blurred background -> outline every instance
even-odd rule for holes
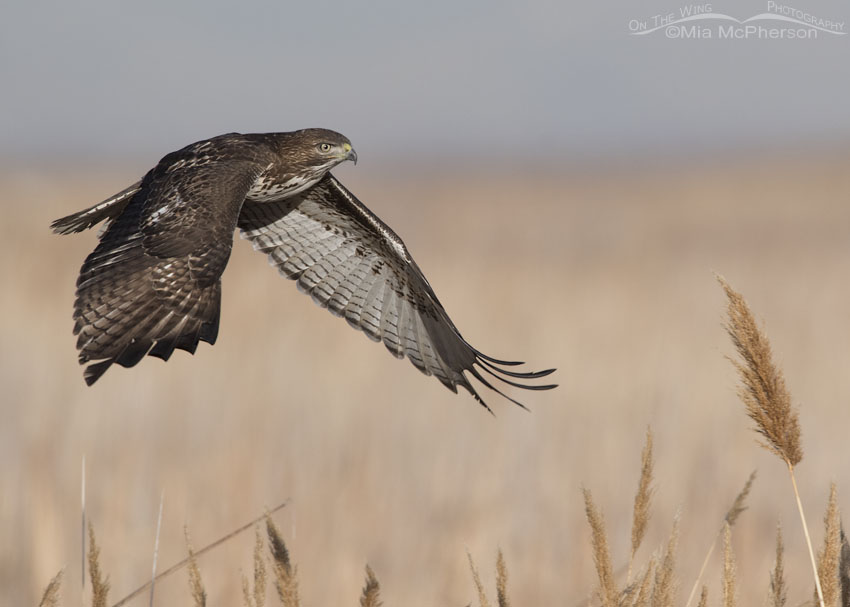
[[[366,562],[375,569],[387,605],[466,605],[475,598],[465,551],[471,552],[491,589],[496,550],[504,550],[515,605],[579,604],[593,593],[595,581],[580,488],[589,487],[606,516],[616,568],[627,562],[631,508],[646,427],[656,432],[656,505],[641,562],[666,541],[675,514],[680,516],[679,598],[683,602],[728,506],[753,468],[760,470],[751,501],[734,534],[743,604],[760,603],[766,593],[777,521],[785,526],[791,603],[811,597],[811,576],[785,470],[779,460],[758,448],[737,396],[716,271],[746,296],[768,332],[800,411],[805,455],[797,473],[816,543],[830,480],[850,488],[846,438],[850,422],[850,218],[849,7],[838,0],[808,2],[804,13],[842,24],[811,39],[719,39],[717,22],[697,22],[714,36],[682,39],[678,29],[632,35],[637,25],[696,6],[669,0],[572,5],[559,2],[370,2],[51,2],[6,5],[0,25],[0,195],[4,203],[0,245],[0,605],[36,604],[49,579],[63,566],[65,604],[80,598],[80,462],[86,457],[87,512],[102,546],[102,563],[116,601],[144,582],[150,571],[160,494],[165,496],[159,558],[162,569],[185,556],[184,523],[200,547],[289,497],[290,505],[276,517],[297,563],[305,605],[356,604]],[[76,362],[71,317],[76,272],[96,241],[94,232],[64,238],[49,233],[49,221],[95,203],[138,179],[165,153],[218,133],[290,130],[310,126],[338,129],[353,141],[361,163],[340,167],[335,174],[403,237],[466,339],[487,354],[557,369],[555,392],[517,394],[531,413],[490,395],[493,418],[466,395],[455,396],[312,304],[239,239],[224,279],[222,328],[216,346],[111,371],[89,389]],[[242,573],[251,570],[253,538],[246,534],[200,559],[201,572],[213,603],[240,602]],[[186,577],[180,573],[157,586],[157,604],[189,603]],[[742,21],[767,11],[764,1],[725,1],[707,6]],[[718,563],[707,574],[714,598],[719,596]]]

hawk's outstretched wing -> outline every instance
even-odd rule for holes
[[[168,156],[139,183],[87,211],[53,222],[56,231],[78,231],[105,217],[114,219],[101,235],[99,244],[84,262],[78,281],[74,315],[80,362],[99,361],[86,367],[85,381],[92,385],[114,362],[126,367],[133,366],[148,354],[167,360],[176,348],[194,352],[200,339],[214,344],[218,332],[221,288],[220,277],[229,259],[238,214],[246,195],[258,175],[256,164],[241,160],[206,161],[202,153],[190,148]],[[110,210],[120,206],[117,218]]]
[[[519,372],[505,369],[522,363],[494,359],[479,352],[463,339],[399,237],[329,173],[325,178],[309,190],[280,202],[260,203],[245,201],[238,220],[243,236],[253,241],[254,248],[265,253],[282,274],[297,281],[298,289],[310,294],[317,304],[346,319],[351,326],[361,330],[374,341],[382,341],[390,352],[399,358],[406,356],[424,374],[433,375],[453,392],[460,385],[487,407],[463,372],[468,372],[485,385],[520,405],[488,382],[481,370],[508,384],[526,389],[543,390],[556,387],[552,385],[533,385],[512,381],[535,379],[548,375],[554,370]]]

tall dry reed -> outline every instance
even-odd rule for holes
[[[795,466],[802,460],[803,454],[798,416],[794,407],[781,370],[774,362],[769,341],[757,324],[744,298],[721,277],[717,276],[718,281],[728,297],[726,329],[741,360],[731,360],[741,379],[739,395],[749,416],[756,424],[755,430],[762,438],[760,445],[784,460],[789,473],[808,549],[814,577],[819,606],[824,607],[824,598],[813,549],[794,472]]]

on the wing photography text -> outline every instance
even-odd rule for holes
[[[717,11],[712,3],[690,4],[680,7],[678,11],[654,14],[648,17],[631,19],[628,23],[628,32],[633,36],[662,35],[669,39],[772,40],[812,40],[829,36],[842,36],[846,34],[844,21],[832,18],[828,18],[773,0],[768,0],[765,12],[741,19]]]

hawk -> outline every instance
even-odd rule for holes
[[[459,385],[489,409],[464,373],[521,406],[490,383],[485,374],[522,389],[547,390],[556,386],[525,383],[555,371],[521,372],[512,368],[523,363],[494,359],[473,348],[460,334],[401,239],[329,172],[345,160],[357,161],[356,153],[347,137],[326,129],[306,129],[292,132],[261,134],[229,133],[194,143],[167,155],[139,181],[98,204],[52,222],[51,227],[58,234],[78,233],[105,220],[96,248],[83,263],[77,283],[74,317],[80,364],[88,363],[83,376],[90,386],[114,363],[131,368],[147,355],[167,360],[176,348],[194,353],[200,340],[215,344],[219,326],[222,274],[228,262],[236,228],[274,265],[317,303],[384,346],[397,358],[407,357],[421,372],[435,377],[454,393]]]

